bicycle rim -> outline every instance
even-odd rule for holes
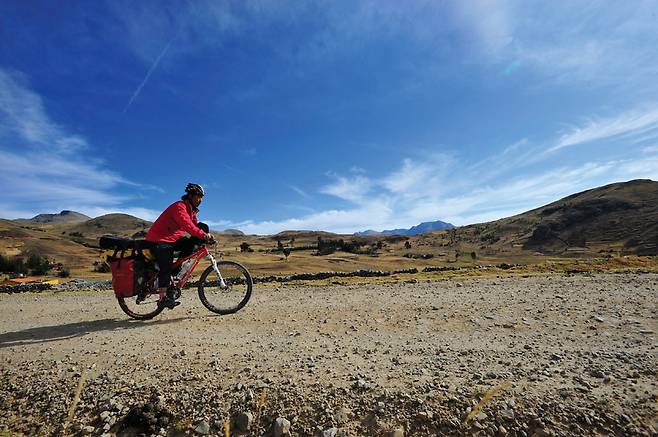
[[[230,261],[218,261],[217,265],[226,286],[222,286],[217,274],[211,265],[203,273],[199,282],[199,297],[204,306],[214,313],[221,314],[228,314],[235,313],[246,305],[251,295],[253,284],[252,279],[247,269],[238,263]]]
[[[143,320],[151,319],[160,313],[164,308],[158,305],[159,295],[157,294],[149,294],[143,301],[137,302],[137,296],[129,297],[121,297],[117,298],[119,304],[122,310],[129,316],[134,319]]]

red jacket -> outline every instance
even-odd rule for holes
[[[184,201],[180,200],[169,206],[156,220],[147,233],[146,240],[152,242],[168,242],[172,243],[184,236],[187,231],[191,236],[197,237],[202,239],[206,237],[206,233],[197,227],[196,208]]]

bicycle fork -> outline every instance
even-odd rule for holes
[[[227,285],[222,276],[217,265],[217,263],[215,259],[210,252],[209,254],[208,252],[208,257],[212,265],[213,269],[216,273],[219,279],[220,283],[220,288],[222,289],[226,289]]]

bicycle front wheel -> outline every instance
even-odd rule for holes
[[[244,307],[250,299],[253,285],[253,281],[250,274],[246,268],[237,262],[229,261],[218,261],[217,265],[221,278],[214,269],[212,265],[207,268],[203,273],[199,281],[198,291],[199,297],[204,306],[214,313],[225,315],[235,313]]]

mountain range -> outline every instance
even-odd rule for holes
[[[454,228],[455,226],[449,223],[441,221],[434,221],[432,222],[424,222],[407,229],[401,229],[385,230],[380,232],[372,230],[368,230],[360,232],[356,232],[355,235],[360,235],[362,236],[383,234],[388,235],[418,235],[434,231]]]

